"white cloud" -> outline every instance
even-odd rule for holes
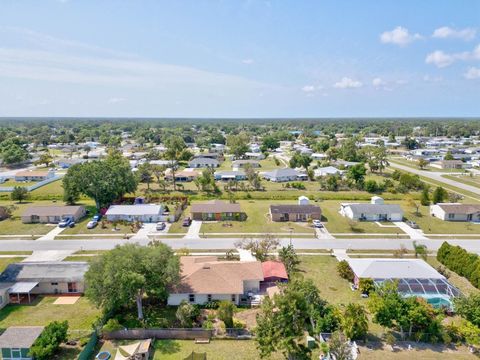
[[[113,104],[120,103],[126,101],[126,99],[125,98],[117,97],[113,97],[108,99],[108,103]]]
[[[480,60],[480,45],[478,45],[472,52],[466,51],[458,53],[446,53],[440,50],[437,50],[427,55],[425,62],[428,64],[432,64],[440,68],[446,67],[452,64],[457,61],[465,61]]]
[[[464,75],[465,78],[471,80],[476,79],[480,79],[480,68],[472,67],[470,67]]]
[[[438,76],[424,75],[423,80],[426,82],[432,82],[434,83],[443,81],[443,78],[440,76]]]
[[[422,38],[420,34],[416,33],[411,35],[407,29],[400,26],[397,26],[394,30],[388,31],[383,32],[380,36],[380,41],[383,43],[389,43],[401,46],[405,46],[414,41]]]
[[[461,39],[467,41],[473,40],[476,35],[476,29],[472,28],[456,29],[451,28],[447,26],[446,26],[435,29],[432,35],[435,38],[446,39],[450,38],[455,39]]]
[[[303,92],[310,93],[315,91],[316,89],[314,85],[306,85],[301,88],[301,89]]]
[[[362,82],[352,79],[348,77],[343,77],[340,81],[336,82],[333,86],[336,88],[346,89],[347,88],[359,88],[363,86]]]
[[[378,77],[372,80],[372,85],[375,87],[381,87],[386,85],[386,82],[382,79]]]
[[[253,59],[249,58],[245,59],[244,60],[243,58],[242,63],[246,65],[251,65],[255,63],[255,61]]]

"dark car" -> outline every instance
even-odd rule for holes
[[[68,227],[72,227],[74,226],[74,222],[73,220],[69,218],[64,218],[66,219],[62,219],[58,224],[58,227],[63,228]]]
[[[419,229],[419,227],[417,223],[413,221],[409,221],[411,220],[407,221],[406,220],[406,224],[409,226],[414,229]]]
[[[97,214],[93,216],[92,220],[97,221],[95,222],[99,222],[102,217],[102,216],[101,214]]]
[[[188,217],[184,219],[182,225],[182,226],[186,227],[190,226],[190,225],[192,221],[190,217]]]

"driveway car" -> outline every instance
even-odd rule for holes
[[[316,228],[322,228],[324,227],[320,220],[315,219],[315,220],[312,221],[313,226]]]
[[[99,223],[95,220],[92,220],[88,222],[87,225],[87,229],[91,229],[95,228],[98,224]]]
[[[160,222],[156,224],[156,229],[157,231],[161,231],[165,229],[166,228],[166,224],[164,222]]]
[[[182,223],[182,226],[187,227],[189,227],[192,221],[190,217],[188,217],[184,219]]]
[[[406,224],[409,226],[414,229],[419,229],[419,227],[417,223],[413,221],[409,221],[411,220],[407,221],[406,220]]]
[[[61,228],[70,227],[74,227],[75,224],[73,220],[69,218],[65,219],[64,219],[59,222],[58,225]]]

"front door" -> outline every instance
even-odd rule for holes
[[[77,283],[73,282],[70,282],[67,284],[68,288],[68,293],[77,293],[78,291],[77,287]]]

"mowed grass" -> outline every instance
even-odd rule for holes
[[[12,179],[8,179],[10,180],[6,180],[4,183],[0,183],[0,187],[16,187],[14,186],[27,187],[33,185],[37,183],[36,181],[20,181],[18,182]]]
[[[52,182],[32,191],[31,194],[32,198],[52,198],[63,197],[63,191],[62,180],[60,179]]]
[[[229,221],[207,222],[203,222],[201,229],[201,233],[291,233],[297,233],[310,234],[314,235],[314,229],[307,223],[283,222],[272,222],[269,215],[269,209],[270,205],[279,204],[295,204],[295,201],[272,201],[250,200],[241,200],[237,202],[241,205],[242,210],[248,215],[246,221]],[[227,224],[230,226],[225,226]]]
[[[0,272],[3,272],[9,264],[20,262],[25,259],[23,258],[25,257],[12,257],[10,258],[0,258]]]
[[[51,297],[40,297],[35,300],[32,305],[16,305],[10,304],[0,310],[0,328],[5,329],[11,326],[42,326],[46,325],[52,321],[61,321],[68,320],[70,330],[90,330],[92,325],[100,314],[100,311],[83,296],[74,305],[56,305],[52,303],[58,298],[52,295]]]
[[[13,205],[17,207],[17,208],[13,213],[11,218],[0,221],[0,235],[44,235],[54,228],[48,225],[42,224],[26,224],[22,223],[21,218],[22,213],[30,206],[39,206],[60,205],[51,201],[45,201],[25,202],[20,204],[15,202],[9,201],[0,201],[0,206],[6,206]]]
[[[387,359],[392,360],[409,360],[413,359],[432,360],[445,360],[449,359],[460,360],[465,360],[478,359],[478,357],[470,353],[466,347],[459,347],[456,351],[438,346],[434,349],[429,349],[421,344],[413,344],[414,350],[409,351],[406,349],[394,352],[390,350],[380,349],[371,350],[364,347],[360,347],[360,354],[358,357],[359,360],[383,360]],[[420,349],[415,349],[420,346],[424,347]]]
[[[472,176],[464,175],[465,176],[457,175],[442,175],[442,177],[468,185],[480,188],[480,177],[476,176]]]

